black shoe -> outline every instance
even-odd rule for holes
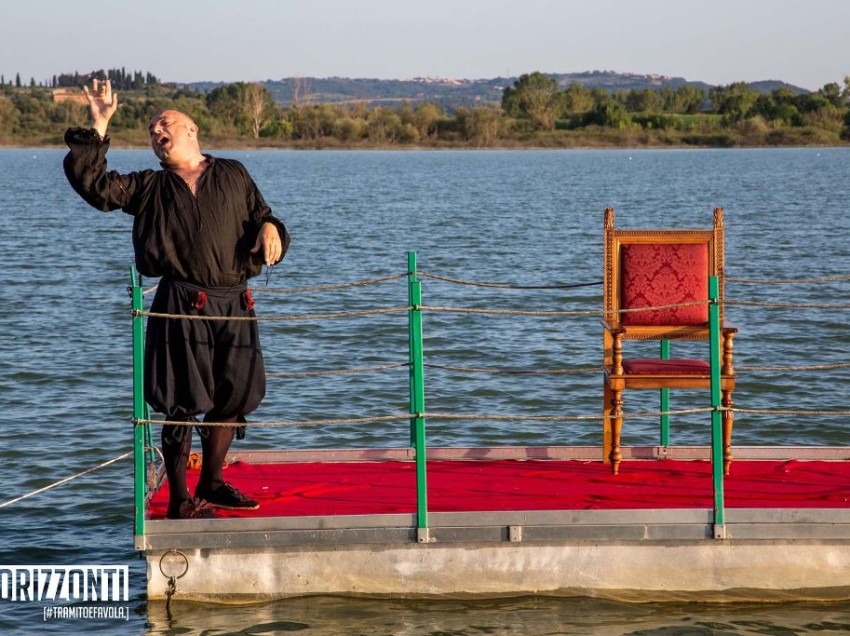
[[[167,519],[211,519],[216,517],[208,502],[198,498],[192,498],[184,501],[180,504],[178,511],[174,514],[170,509],[167,515]]]
[[[200,497],[204,500],[211,506],[224,509],[241,510],[251,510],[259,508],[259,504],[245,495],[229,483],[225,483],[213,491],[205,491],[196,493],[196,497]]]

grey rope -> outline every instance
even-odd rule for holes
[[[511,421],[540,421],[544,422],[601,420],[612,419],[615,415],[535,416],[484,414],[455,414],[435,412],[425,412],[382,416],[317,420],[248,422],[247,427],[265,428],[330,425],[401,421],[419,417],[432,419],[455,420]],[[229,427],[247,426],[245,423],[223,422],[187,422],[145,419],[133,419],[133,425],[151,424],[156,425]],[[630,413],[620,415],[625,419],[632,419],[654,417],[661,415],[680,415],[715,411],[734,410],[726,407],[706,407],[699,408],[647,413]]]
[[[474,372],[481,373],[523,375],[556,375],[579,374],[600,371],[604,368],[597,366],[572,369],[534,369],[530,370],[510,369],[497,369],[429,363],[424,363],[424,367],[429,368],[463,372]],[[378,366],[322,371],[294,372],[277,372],[267,373],[266,377],[288,378],[329,376],[375,372],[411,366],[409,362],[405,362]]]
[[[408,311],[413,307],[409,306],[401,306],[392,308],[359,310],[321,314],[306,314],[286,316],[216,316],[173,314],[142,311],[134,311],[133,316],[144,316],[150,318],[161,318],[195,320],[222,321],[288,321],[311,320],[358,317],[373,315],[397,313]]]
[[[504,283],[480,282],[456,278],[423,272],[416,272],[415,275],[425,278],[429,278],[463,285],[507,289],[525,289],[530,290],[537,289],[541,290],[550,289],[567,289],[591,286],[602,285],[603,281],[598,281],[582,283],[570,284],[534,285],[520,285]]]
[[[754,279],[734,278],[726,277],[726,282],[745,284],[801,284],[816,283],[833,282],[846,280],[850,280],[850,274],[845,275],[839,275],[816,278],[780,279]]]
[[[64,484],[112,464],[133,455],[133,451],[129,451],[117,457],[91,468],[85,470],[28,493],[14,498],[0,504],[0,508],[2,508],[54,488]]]
[[[850,304],[819,304],[797,303],[768,302],[752,301],[736,301],[724,300],[725,305],[740,306],[771,307],[798,308],[825,309],[850,309]]]
[[[836,363],[834,364],[812,365],[786,366],[761,366],[735,365],[736,369],[744,371],[804,371],[827,370],[850,367],[850,363]]]
[[[146,424],[159,425],[190,426],[229,427],[236,427],[245,426],[257,428],[289,427],[306,426],[348,424],[354,424],[408,420],[413,416],[409,413],[405,414],[354,418],[346,418],[319,420],[250,422],[246,423],[232,422],[190,422],[170,421],[154,419],[132,419],[133,425],[142,425]]]
[[[253,291],[258,292],[283,293],[297,293],[319,291],[325,291],[342,289],[372,285],[404,278],[409,275],[405,273],[347,283],[334,284],[297,288],[252,288]]]
[[[546,316],[573,316],[602,315],[643,312],[708,304],[708,300],[703,301],[694,301],[665,305],[616,310],[607,312],[603,310],[572,310],[562,311],[558,310],[544,311],[462,308],[426,305],[414,305],[413,309],[433,311],[443,313],[455,313],[501,315]]]
[[[174,314],[134,310],[131,315],[153,318],[218,321],[262,321],[269,322],[330,319],[397,313],[413,310],[425,310],[440,313],[540,316],[580,316],[643,312],[707,304],[708,300],[618,310],[605,312],[604,310],[555,310],[543,311],[463,308],[426,305],[407,305],[380,309],[357,310],[319,314],[306,314],[286,316],[218,316]],[[830,307],[850,308],[850,305]]]
[[[776,415],[809,416],[819,416],[823,415],[832,416],[846,416],[850,415],[850,410],[818,410],[774,409],[758,409],[734,407],[734,408],[727,409],[737,413]]]
[[[456,414],[433,412],[425,412],[420,416],[431,419],[456,420],[524,421],[554,422],[563,421],[596,421],[616,418],[614,414],[606,416],[600,415],[554,416],[495,415],[491,414]],[[656,418],[662,415],[680,415],[715,411],[713,407],[698,408],[649,413],[624,413],[620,415],[623,419]],[[732,410],[721,407],[716,410]]]
[[[524,370],[502,369],[495,369],[428,363],[423,364],[428,368],[434,368],[454,371],[499,374],[532,375],[540,374],[545,375],[578,374],[601,371],[602,367],[597,366],[572,369],[544,369]]]
[[[603,312],[599,310],[552,311],[505,310],[493,309],[459,308],[424,305],[415,305],[413,309],[427,310],[442,313],[480,314],[497,315],[549,316],[568,316],[591,315],[599,315]]]
[[[407,362],[377,366],[335,370],[303,372],[281,372],[267,373],[266,377],[277,377],[281,378],[292,377],[313,377],[363,373],[374,372],[410,366],[410,363]]]

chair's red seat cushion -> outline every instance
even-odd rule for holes
[[[654,359],[632,359],[623,361],[624,374],[629,375],[689,375],[710,374],[710,364],[706,361],[695,359],[672,359],[668,360]]]
[[[697,301],[706,301],[708,297],[708,246],[704,244],[625,244],[621,246],[620,308],[627,309],[672,305]],[[708,307],[706,303],[689,306],[621,314],[621,325],[698,325],[708,322]]]

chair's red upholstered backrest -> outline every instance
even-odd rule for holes
[[[709,263],[708,246],[704,243],[634,243],[620,245],[621,270],[620,287],[620,309],[628,309],[668,305],[708,300],[708,271]],[[672,325],[699,325],[708,322],[708,307],[705,303],[689,306],[621,314],[621,324],[626,325],[644,325],[649,326]]]

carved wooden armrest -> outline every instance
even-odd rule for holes
[[[616,337],[622,336],[627,330],[623,327],[615,327],[611,325],[608,321],[603,319],[601,322],[604,329]]]

